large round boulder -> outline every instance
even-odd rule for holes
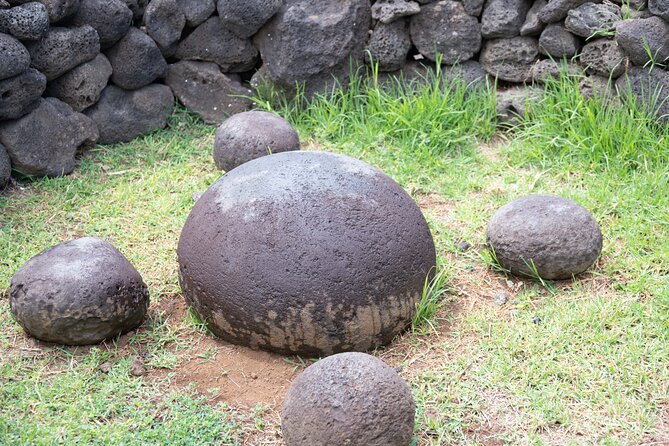
[[[258,158],[230,171],[209,188],[197,202],[183,228],[177,249],[181,284],[185,297],[215,334],[233,343],[284,353],[318,356],[353,350],[362,351],[386,344],[410,324],[426,278],[435,266],[435,248],[430,231],[419,208],[401,187],[381,171],[357,160],[329,153],[293,151]]]
[[[249,111],[234,115],[226,120],[217,130],[215,139],[213,156],[217,167],[222,170],[229,171],[244,163],[268,154],[299,150],[300,146],[299,136],[290,123],[281,117],[273,113],[258,111]]]
[[[97,32],[101,49],[109,48],[126,34],[132,25],[133,13],[123,0],[81,0],[80,6],[77,12],[72,19],[73,25],[78,26],[91,25]]]
[[[149,304],[148,290],[140,275],[118,250],[108,242],[95,238],[87,237],[63,243],[44,251],[31,259],[12,276],[9,292],[10,309],[15,319],[28,334],[44,341],[70,345],[81,345],[94,344],[126,332],[136,327],[142,322]]]
[[[339,445],[362,446],[408,446],[412,438],[415,414],[415,404],[409,387],[396,371],[377,358],[363,353],[341,353],[321,360],[307,368],[290,386],[281,413],[282,435],[287,446],[322,446]]]
[[[487,228],[487,243],[497,262],[513,274],[531,276],[551,280],[569,279],[589,268],[600,255],[602,247],[602,236],[599,226],[590,212],[573,201],[562,197],[549,195],[531,195],[513,200],[500,208],[491,219]]]

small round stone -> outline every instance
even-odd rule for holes
[[[289,354],[320,356],[347,351],[365,351],[388,343],[411,323],[426,278],[435,266],[435,248],[430,231],[418,206],[400,186],[379,170],[357,160],[329,153],[295,151],[258,158],[227,173],[208,189],[196,203],[183,228],[177,250],[181,284],[185,297],[215,334],[233,343]]]
[[[562,197],[549,195],[530,195],[512,201],[501,207],[492,218],[487,229],[487,243],[498,263],[515,275],[536,276],[550,280],[568,279],[588,269],[600,255],[602,247],[602,234],[599,226],[590,212],[573,201]]]
[[[411,441],[414,427],[415,407],[411,392],[405,381],[391,368],[375,357],[361,353],[342,353],[321,360],[307,368],[290,386],[282,408],[281,419],[282,435],[287,446],[322,446],[339,445],[362,446],[408,446]]]
[[[217,129],[214,146],[214,160],[218,168],[225,171],[229,171],[246,162],[269,154],[290,151],[297,151],[300,147],[300,141],[297,133],[288,121],[273,113],[257,111],[250,111],[234,115],[224,121]]]
[[[44,341],[70,345],[81,345],[94,344],[126,332],[138,326],[144,318],[149,304],[148,290],[140,275],[118,250],[108,242],[95,238],[87,237],[59,244],[38,254],[21,267],[12,278],[9,290],[10,309],[15,319],[29,335]]]

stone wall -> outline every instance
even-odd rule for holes
[[[567,59],[573,70],[587,75],[582,83],[585,94],[613,92],[612,85],[627,87],[644,99],[653,88],[669,85],[669,75],[661,66],[669,57],[669,0],[631,0],[626,4],[580,0],[417,0],[328,0],[38,0],[0,0],[0,160],[10,158],[13,169],[26,175],[55,176],[72,172],[76,154],[95,144],[124,142],[165,125],[174,105],[174,96],[210,123],[220,123],[230,114],[250,109],[253,89],[262,85],[292,93],[296,84],[303,84],[308,95],[331,88],[335,78],[345,82],[352,61],[360,66],[375,61],[382,73],[417,73],[440,60],[446,73],[473,82],[488,77],[511,83],[540,82],[556,74],[559,59]],[[669,109],[663,102],[654,105],[657,112],[664,115]]]

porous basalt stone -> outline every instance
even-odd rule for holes
[[[264,25],[268,22],[273,15],[277,13],[283,4],[283,0],[218,0],[217,7],[219,17],[224,26],[238,36],[242,38],[248,38],[252,36]]]
[[[355,446],[408,446],[411,442],[414,427],[415,405],[410,389],[396,371],[375,357],[362,353],[341,353],[321,360],[306,368],[290,386],[281,413],[282,436],[287,446],[309,445],[314,446],[348,445]]]
[[[144,21],[146,29],[146,33],[153,39],[166,57],[172,56],[176,51],[177,45],[186,24],[186,17],[183,10],[189,9],[176,0],[154,0],[149,3],[144,16]]]
[[[500,208],[491,219],[487,228],[487,243],[499,264],[517,275],[531,276],[551,280],[569,279],[581,273],[590,267],[600,255],[602,247],[602,236],[599,226],[590,212],[573,201],[562,197],[549,195],[531,195],[513,200]]]
[[[616,35],[615,39],[634,65],[643,66],[652,59],[655,63],[665,63],[669,58],[669,25],[665,21],[658,17],[651,17],[646,19],[631,19],[621,21],[616,24]]]
[[[528,12],[527,12],[525,20],[520,30],[520,36],[532,36],[539,35],[546,25],[539,19],[539,11],[546,5],[547,1],[545,0],[535,0]]]
[[[262,156],[289,151],[299,150],[300,146],[299,136],[290,123],[276,114],[259,111],[249,111],[234,115],[226,120],[217,130],[214,145],[213,155],[216,166],[221,170],[229,171],[242,164]]]
[[[597,34],[608,33],[614,29],[614,24],[621,19],[620,12],[620,8],[611,4],[597,4],[589,2],[569,11],[565,23],[565,28],[575,35],[585,38],[592,38]]]
[[[103,89],[107,86],[108,81],[112,73],[112,66],[103,54],[99,54],[96,58],[73,69],[65,74],[50,82],[47,87],[47,96],[56,97],[69,105],[76,111],[80,112],[84,110],[97,102]]]
[[[176,96],[185,106],[199,115],[208,124],[220,124],[229,116],[252,109],[253,103],[250,98],[253,92],[237,81],[222,73],[216,64],[209,62],[183,61],[170,65],[165,82],[172,90]]]
[[[372,33],[367,46],[368,56],[365,61],[371,64],[377,64],[379,71],[395,71],[401,69],[406,61],[407,55],[411,47],[411,40],[408,23],[402,19],[386,24],[381,22],[377,24]]]
[[[216,10],[216,4],[215,0],[177,0],[185,17],[187,26],[195,28],[209,18]]]
[[[11,178],[11,161],[7,152],[4,146],[0,143],[0,190],[4,189],[9,183]]]
[[[0,140],[5,146],[10,156],[14,169],[25,175],[54,177],[70,174],[75,168],[75,156],[78,151],[92,147],[98,139],[98,132],[94,123],[87,117],[72,110],[70,106],[55,98],[47,98],[39,100],[39,105],[28,114],[17,120],[0,123]]]
[[[110,84],[103,90],[98,102],[84,111],[97,125],[100,133],[99,144],[110,144],[130,141],[139,136],[165,127],[174,107],[174,97],[169,87],[158,84],[151,85],[132,91],[127,91]]]
[[[38,40],[45,34],[49,26],[49,18],[47,9],[43,4],[35,2],[30,2],[5,10],[0,10],[0,32],[10,34],[21,40]]]
[[[506,81],[515,82],[523,82],[529,79],[532,65],[538,60],[539,50],[537,39],[530,37],[517,37],[509,39],[495,39],[486,41],[480,54],[479,61],[484,70],[492,76]]]
[[[422,7],[420,13],[411,17],[410,22],[411,39],[421,55],[430,60],[434,61],[440,56],[443,64],[453,64],[471,59],[481,49],[481,27],[476,17],[466,14],[462,3],[450,0],[443,0],[434,3],[430,3]]]
[[[539,51],[543,54],[555,59],[568,58],[574,56],[580,47],[580,43],[577,37],[572,34],[560,23],[553,23],[546,26],[539,38]]]
[[[80,0],[40,0],[38,1],[46,6],[49,23],[54,24],[58,23],[71,16],[78,10],[80,4]]]
[[[579,83],[579,91],[584,98],[589,99],[595,98],[602,102],[606,102],[612,105],[618,106],[622,105],[618,99],[614,86],[610,78],[597,75],[591,75],[583,78]]]
[[[111,79],[114,84],[128,90],[134,90],[150,84],[157,79],[165,76],[167,71],[167,64],[160,50],[152,38],[133,26],[123,38],[107,51],[106,55],[113,69]]]
[[[496,92],[496,109],[498,122],[503,125],[516,125],[521,123],[526,116],[527,112],[532,105],[538,103],[541,97],[541,89],[529,86],[518,86]]]
[[[531,68],[530,73],[530,79],[535,82],[542,83],[546,83],[550,78],[555,80],[565,75],[572,76],[578,76],[583,74],[583,69],[579,66],[572,62],[564,61],[565,60],[559,61],[552,59],[545,59],[537,61]]]
[[[37,106],[37,101],[45,90],[47,83],[46,77],[40,72],[31,68],[16,76],[0,81],[0,119],[16,119],[28,113]]]
[[[666,21],[669,21],[669,0],[648,0],[647,5],[648,5],[648,9],[652,14],[661,18]]]
[[[148,290],[140,275],[121,253],[108,242],[90,237],[85,237],[57,245],[33,257],[15,273],[11,280],[9,291],[10,308],[14,317],[27,333],[43,341],[69,345],[81,345],[94,344],[126,332],[138,326],[144,318],[149,304]]]
[[[24,45],[15,38],[7,34],[0,33],[0,80],[10,78],[22,73],[30,66],[30,55]]]
[[[123,0],[81,0],[80,6],[72,19],[72,23],[76,26],[80,26],[89,25],[97,31],[101,48],[105,49],[110,47],[124,36],[132,26],[133,14],[126,4]]]
[[[252,69],[258,60],[258,51],[249,39],[242,39],[226,28],[217,17],[212,17],[196,28],[187,38],[179,42],[175,55],[180,60],[193,60],[215,62],[225,72],[242,72]]]
[[[372,5],[371,14],[372,12],[372,19],[380,21],[382,23],[387,24],[391,23],[400,18],[414,15],[420,12],[420,5],[414,1],[398,0],[379,0]]]
[[[597,39],[588,43],[583,47],[579,57],[581,62],[585,67],[587,72],[606,77],[617,78],[624,73],[628,63],[626,55],[615,40],[603,39]]]
[[[233,343],[288,354],[319,356],[345,351],[364,351],[386,344],[410,324],[427,276],[435,266],[435,248],[429,229],[419,208],[400,186],[380,171],[354,159],[329,153],[292,151],[262,157],[243,164],[223,176],[197,201],[183,228],[177,249],[181,284],[186,299],[215,334]]]
[[[615,85],[618,92],[624,101],[631,94],[636,101],[636,106],[641,108],[652,114],[665,123],[669,120],[669,102],[665,99],[669,90],[669,74],[666,70],[657,69],[649,70],[645,68],[632,66],[628,69],[626,73],[618,78]]]
[[[593,0],[550,0],[544,5],[538,13],[539,19],[544,23],[548,24],[558,22],[566,18],[569,11],[574,9],[583,4]],[[596,0],[594,2],[598,4],[599,0]]]
[[[97,31],[88,25],[76,28],[68,28],[52,27],[40,41],[30,42],[26,45],[31,57],[31,66],[45,74],[48,80],[52,80],[81,64],[95,58],[100,51],[100,44]]]
[[[147,7],[149,3],[149,0],[124,0],[124,1],[133,14],[133,19],[137,21],[141,20],[145,13]]]
[[[518,36],[521,28],[526,20],[526,16],[532,4],[531,0],[487,0],[481,16],[481,33],[483,37],[487,39],[494,38],[510,38]]]

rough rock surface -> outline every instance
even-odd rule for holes
[[[138,29],[133,27],[129,32],[106,53],[113,70],[111,79],[114,84],[128,90],[134,90],[150,84],[155,80],[165,76],[168,68],[160,50],[153,39]]]
[[[181,284],[185,297],[215,334],[233,343],[289,354],[320,356],[345,351],[364,351],[387,343],[410,324],[426,278],[435,265],[435,248],[429,229],[419,208],[397,183],[377,169],[354,159],[329,153],[292,151],[262,157],[248,162],[225,174],[197,201],[183,228],[177,249]]]
[[[526,19],[526,16],[532,4],[531,0],[487,0],[482,12],[481,21],[481,33],[483,37],[487,39],[494,38],[511,38],[520,35],[520,30]]]
[[[90,25],[77,28],[68,28],[52,27],[40,41],[27,43],[27,48],[31,57],[31,65],[46,75],[47,80],[52,80],[81,64],[95,58],[100,50],[100,44],[97,32]]]
[[[587,72],[615,79],[624,73],[628,62],[624,53],[615,40],[603,39],[596,39],[586,44],[582,49],[580,56],[580,62],[585,67]]]
[[[406,61],[407,55],[411,47],[411,41],[408,24],[403,18],[387,24],[380,22],[377,24],[372,33],[367,46],[368,56],[365,61],[369,63],[377,63],[379,71],[395,71],[401,69],[404,65]]]
[[[47,84],[46,78],[43,74],[36,70],[31,68],[16,76],[0,81],[0,119],[16,119],[26,114],[36,107],[38,101],[45,89]]]
[[[127,91],[112,85],[107,86],[103,91],[98,102],[94,105],[85,110],[85,114],[91,118],[97,125],[100,133],[99,144],[110,144],[129,141],[139,136],[165,127],[174,107],[174,98],[169,87],[158,84],[152,84],[137,90]]]
[[[547,195],[531,195],[513,200],[500,208],[491,219],[487,228],[487,243],[500,265],[517,275],[536,276],[550,280],[568,279],[588,269],[600,255],[602,247],[602,236],[599,226],[590,212],[573,201],[562,197]]]
[[[110,47],[119,40],[127,33],[131,26],[134,15],[123,0],[81,0],[81,5],[72,19],[72,23],[76,26],[90,25],[97,31],[101,48],[105,49]]]
[[[45,5],[47,9],[48,17],[50,23],[53,24],[57,23],[64,19],[73,15],[78,9],[80,4],[80,0],[39,0],[39,2]]]
[[[47,89],[47,95],[53,97],[57,98],[71,106],[74,110],[80,112],[97,102],[103,89],[107,86],[108,81],[112,73],[112,66],[103,54],[99,54],[96,58],[77,67],[49,83]]]
[[[0,80],[13,77],[25,71],[30,66],[30,56],[24,45],[15,38],[6,34],[0,33]]]
[[[202,23],[212,15],[216,10],[216,4],[215,0],[178,0],[180,6],[185,16],[187,26],[195,28]]]
[[[144,17],[146,32],[156,43],[166,57],[174,55],[179,40],[186,23],[186,18],[184,11],[190,9],[177,0],[152,0],[147,7]]]
[[[669,21],[669,0],[648,0],[648,10],[654,15],[658,16],[666,21]]]
[[[253,102],[249,99],[253,94],[252,90],[244,87],[237,81],[222,73],[216,64],[209,62],[183,61],[170,65],[165,82],[172,90],[178,99],[188,108],[196,113],[206,122],[212,124],[221,124],[228,116],[246,111],[252,108]]]
[[[408,446],[411,442],[414,427],[415,405],[410,389],[396,371],[375,357],[362,353],[342,353],[323,359],[308,367],[290,386],[281,413],[282,434],[287,446],[307,445],[314,446],[346,445],[385,446]]]
[[[471,16],[466,13],[462,4],[451,0],[443,0],[422,6],[420,13],[411,17],[410,26],[411,36],[414,44],[422,55],[433,62],[439,54],[443,64],[453,64],[471,59],[481,48],[481,27],[476,17]]]
[[[264,25],[268,22],[273,15],[277,13],[283,4],[283,0],[218,0],[217,4],[217,8],[220,19],[224,26],[238,36],[242,38],[248,38],[252,36]]]
[[[587,99],[597,98],[606,101],[610,103],[616,101],[614,105],[619,106],[621,105],[616,96],[614,86],[609,78],[597,75],[591,75],[583,78],[579,83],[579,90],[583,97]]]
[[[279,12],[255,35],[255,41],[262,56],[265,77],[273,86],[288,92],[294,91],[296,83],[305,84],[305,94],[310,96],[317,92],[327,91],[334,83],[333,76],[346,82],[351,62],[355,64],[362,61],[364,56],[363,52],[371,22],[371,8],[368,0],[344,0],[337,2],[314,2],[310,0],[286,0]]]
[[[217,17],[212,17],[196,28],[187,38],[180,42],[175,55],[178,59],[206,61],[213,62],[219,65],[224,72],[244,72],[254,67],[258,59],[258,51],[249,39],[242,39],[226,28]]]
[[[532,104],[536,104],[541,98],[541,90],[537,88],[526,86],[518,86],[501,91],[497,91],[496,109],[499,123],[505,125],[514,125],[519,124],[526,115],[528,109]]]
[[[372,5],[371,14],[372,12],[372,19],[380,21],[382,23],[387,24],[391,23],[400,18],[414,15],[420,12],[420,5],[414,1],[398,0],[380,0]]]
[[[229,171],[242,164],[257,158],[271,154],[299,150],[300,146],[299,136],[290,123],[276,114],[259,111],[249,111],[234,115],[226,120],[217,130],[214,145],[213,157],[216,165],[220,170]]]
[[[538,61],[531,67],[530,74],[531,80],[536,82],[543,83],[547,82],[550,79],[556,79],[565,74],[575,76],[582,75],[583,71],[579,66],[564,60],[558,61],[551,59],[543,59]]]
[[[145,12],[149,2],[149,0],[124,0],[124,1],[133,14],[133,19],[137,21],[141,20]]]
[[[98,132],[94,123],[87,117],[72,110],[70,106],[55,98],[40,99],[38,107],[28,114],[17,120],[0,123],[0,141],[6,148],[10,156],[14,169],[26,175],[55,177],[71,173],[75,166],[75,156],[78,150],[82,150],[93,146],[98,138]]]
[[[590,38],[594,36],[598,33],[600,34],[609,32],[614,29],[614,24],[621,19],[620,14],[620,8],[610,4],[599,4],[588,2],[575,9],[569,11],[564,24],[567,30],[576,35],[585,38]]]
[[[531,68],[538,58],[539,49],[537,39],[529,37],[516,37],[509,39],[494,39],[486,42],[481,53],[479,60],[484,70],[492,76],[497,77],[502,80],[513,82],[523,82],[529,79]]]
[[[140,275],[121,253],[108,242],[90,236],[59,244],[38,254],[21,267],[12,278],[9,290],[10,309],[16,320],[28,334],[44,341],[70,345],[81,345],[94,344],[126,332],[138,326],[144,318],[149,304],[148,290]]]
[[[520,36],[532,36],[539,35],[546,25],[539,19],[539,12],[546,5],[547,1],[545,0],[535,0],[531,7],[527,13],[526,18],[520,30]]]
[[[558,22],[566,18],[568,11],[574,9],[583,4],[593,0],[549,0],[546,4],[538,13],[540,20],[546,24]]]
[[[49,26],[49,18],[47,9],[43,4],[35,2],[30,2],[5,10],[0,9],[0,32],[10,34],[21,40],[38,40],[45,34]]]
[[[562,24],[557,23],[553,23],[546,26],[539,38],[539,52],[554,59],[569,58],[575,55],[580,46],[578,38],[569,32]]]
[[[646,19],[630,19],[619,22],[616,26],[616,40],[620,46],[629,57],[632,63],[638,66],[643,66],[650,61],[652,55],[655,62],[663,63],[669,59],[669,25],[659,17],[651,17]]]
[[[639,67],[631,67],[625,74],[618,78],[616,82],[616,89],[621,94],[623,101],[630,93],[636,98],[637,104],[654,114],[660,119],[666,123],[669,118],[669,103],[666,99],[669,88],[669,72],[658,69],[649,70]]]
[[[0,190],[4,189],[9,183],[11,178],[11,161],[7,152],[4,146],[0,143]]]

